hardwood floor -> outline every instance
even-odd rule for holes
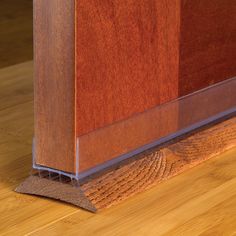
[[[32,60],[33,56],[33,42],[32,23],[33,19],[32,14],[32,0],[1,0],[0,3],[0,68],[30,60]]]
[[[29,175],[31,168],[31,142],[33,134],[33,110],[32,61],[0,70],[0,193],[0,235],[97,235],[101,236],[112,235],[179,235],[183,236],[196,235],[232,236],[236,234],[236,149],[231,150],[200,165],[182,174],[128,200],[116,206],[96,214],[90,213],[70,205],[44,198],[17,194],[13,190],[21,181]]]

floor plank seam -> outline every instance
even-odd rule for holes
[[[79,209],[74,212],[72,212],[72,213],[57,219],[47,224],[45,224],[45,225],[38,228],[37,229],[30,232],[26,234],[25,235],[25,236],[29,236],[39,231],[44,229],[49,226],[62,220],[79,212],[80,211],[82,210]]]

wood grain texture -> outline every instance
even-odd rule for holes
[[[31,62],[26,62],[28,63],[23,63],[13,66],[10,67],[13,73],[9,74],[9,67],[6,68],[1,69],[0,80],[0,110],[2,110],[21,103],[32,101],[33,97],[33,83],[32,79],[26,79],[27,78],[32,78],[33,74],[33,63]]]
[[[35,176],[32,175],[18,187],[16,189],[17,192],[19,192],[27,194],[32,194],[41,196],[45,196],[51,198],[63,201],[78,206],[82,207],[92,212],[96,212],[96,209],[89,199],[83,193],[80,188],[73,187],[69,184],[65,184],[48,179]]]
[[[79,173],[84,173],[87,171],[92,171],[93,168],[97,168],[107,162],[112,161],[137,149],[141,148],[173,133],[178,131],[178,119],[179,109],[178,111],[179,103],[173,103],[168,106],[166,106],[161,109],[153,109],[121,122],[114,123],[114,124],[90,133],[79,138]]]
[[[74,52],[75,48],[74,41],[74,0],[34,0],[34,16],[35,58],[34,59],[35,67],[35,147],[36,145],[35,154],[37,164],[69,172],[74,172],[75,144],[75,84],[74,79],[75,75],[74,68]]]
[[[180,0],[146,0],[142,1],[128,0],[81,0],[77,1],[76,12],[76,63],[77,73],[76,77],[77,83],[77,119],[77,136],[87,133],[101,127],[106,126],[120,120],[126,119],[131,116],[178,97],[179,41],[180,15]]]
[[[33,59],[33,25],[32,23],[33,19],[32,12],[33,6],[32,1],[26,0],[17,1],[19,0],[11,0],[10,5],[8,0],[1,0],[0,7],[0,68],[1,68],[20,63]]]
[[[221,123],[206,129],[202,130],[182,139],[165,145],[136,156],[125,162],[104,172],[98,173],[94,176],[91,176],[81,181],[77,195],[73,193],[74,197],[80,196],[83,191],[83,197],[79,200],[71,198],[72,194],[68,198],[64,192],[59,191],[60,187],[66,189],[70,186],[70,193],[75,187],[66,183],[59,183],[55,181],[55,185],[53,185],[53,180],[44,180],[40,181],[40,177],[32,176],[25,180],[16,190],[17,192],[46,196],[62,200],[93,211],[109,207],[118,203],[125,199],[145,190],[186,170],[202,162],[220,154],[236,146],[236,116]],[[47,181],[49,181],[51,187],[49,190]],[[88,200],[91,204],[87,204]]]
[[[117,122],[109,126],[79,137],[79,173],[84,172],[93,168],[99,168],[99,166],[105,163],[112,160],[115,161],[123,155],[129,154],[133,151],[144,147],[160,140],[174,134],[179,134],[189,127],[195,127],[212,118],[216,118],[220,114],[224,114],[235,107],[236,95],[236,78],[232,78],[226,82],[220,84],[209,89],[195,93],[193,95],[154,108],[121,122]]]
[[[181,14],[180,47],[180,60],[179,83],[179,96],[185,95],[232,77],[236,75],[236,2],[233,0],[228,0],[224,1],[220,0],[181,0]]]

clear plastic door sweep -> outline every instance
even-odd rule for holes
[[[199,127],[236,112],[236,78],[232,78],[201,90],[146,111],[130,118],[96,130],[82,136],[76,137],[76,149],[75,172],[71,173],[64,172],[43,166],[37,164],[37,157],[33,154],[33,168],[39,170],[46,170],[74,178],[77,180],[108,167],[132,156],[140,153],[155,146],[193,130]],[[94,166],[92,161],[96,159],[98,164]]]

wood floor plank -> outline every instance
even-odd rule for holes
[[[5,218],[1,220],[1,224],[0,231],[1,235],[25,235],[34,229],[36,229],[55,221],[56,220],[71,214],[79,211],[75,207],[69,206],[65,207],[63,204],[59,204],[50,200],[40,199],[34,199],[26,197],[20,198],[18,196],[10,199],[8,198],[4,201],[11,206],[15,202],[18,204],[14,207],[9,207],[4,209]],[[14,214],[11,213],[14,212]]]
[[[22,143],[26,143],[31,145],[33,136],[33,102],[31,101],[22,104],[5,109],[1,111],[0,112],[0,129],[1,133],[0,135],[7,134],[17,139]]]
[[[222,207],[224,207],[224,212],[225,210],[228,214],[227,215],[225,214],[217,217],[220,218],[223,220],[218,220],[216,225],[212,224],[212,227],[211,227],[207,229],[199,235],[202,236],[221,235],[223,234],[225,236],[235,236],[236,234],[235,224],[236,220],[236,209],[235,211],[236,201],[235,203],[236,195],[229,200],[234,199],[234,202],[230,201],[229,202],[230,205],[226,206],[225,207],[222,203]],[[208,216],[212,217],[211,216],[210,213]]]
[[[8,108],[12,106],[33,100],[33,65],[32,61],[28,62],[27,62],[13,66],[8,67],[0,70],[0,110]]]
[[[178,235],[185,236],[192,235],[190,236],[205,235],[219,235],[220,232],[224,232],[224,235],[232,235],[233,232],[236,233],[235,225],[232,223],[236,221],[236,195],[233,196],[226,200],[211,208],[207,211],[202,214],[200,214],[184,223],[178,226],[172,230],[166,233],[165,236],[173,236]],[[224,209],[224,211],[221,210]],[[227,226],[228,227],[222,227]],[[221,231],[220,229],[221,226]]]

